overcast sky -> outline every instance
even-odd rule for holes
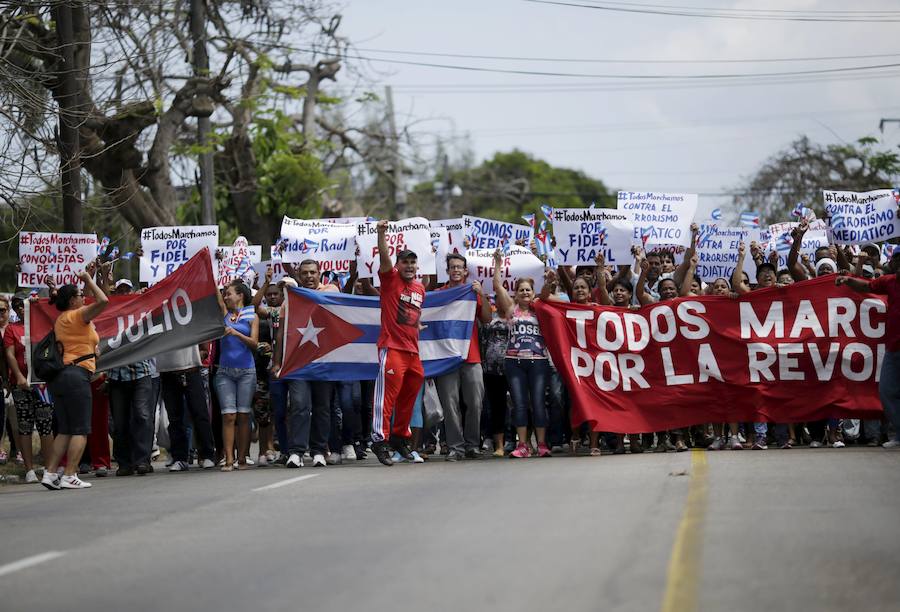
[[[776,73],[891,64],[899,67],[865,72],[743,80],[741,85],[697,80],[675,84],[646,79],[624,82],[622,78],[504,74],[376,62],[370,64],[386,74],[382,82],[394,86],[397,113],[418,119],[435,118],[417,127],[448,137],[469,134],[478,160],[518,147],[557,165],[578,168],[618,189],[718,194],[739,186],[764,160],[803,133],[820,142],[851,141],[868,134],[877,135],[880,117],[900,117],[900,50],[897,22],[824,22],[718,19],[615,12],[512,0],[353,0],[345,5],[342,29],[366,57],[496,69],[600,75],[690,75]],[[758,2],[718,2],[714,0],[630,0],[618,3],[722,8],[796,10],[804,16],[836,16],[822,11],[895,11],[887,18],[900,20],[900,4],[888,0],[859,2],[785,0]],[[654,63],[601,63],[487,59],[390,54],[383,51],[601,60],[649,60]],[[742,63],[676,63],[672,61],[816,58],[889,54],[894,56],[790,62]],[[701,212],[723,204],[731,199],[701,194]],[[886,144],[900,144],[900,126],[886,127]],[[859,79],[860,74],[889,75],[893,78]],[[591,0],[571,0],[585,4],[598,4]]]

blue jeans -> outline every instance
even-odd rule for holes
[[[215,386],[222,414],[250,414],[252,410],[252,402],[256,387],[256,368],[242,368],[220,367],[216,373]]]
[[[289,447],[287,427],[287,394],[288,396],[287,382],[276,378],[270,375],[269,386],[269,398],[272,409],[276,435],[281,453],[287,453]]]
[[[545,402],[545,394],[550,368],[546,359],[525,359],[521,360],[509,358],[505,359],[505,373],[509,384],[510,394],[513,402],[512,419],[514,427],[527,427],[529,423],[529,413],[531,413],[532,423],[535,428],[544,428],[548,426],[549,419]]]
[[[900,351],[885,352],[880,374],[879,393],[885,414],[895,429],[895,439],[900,440]]]
[[[288,416],[288,453],[301,455],[308,450],[314,453],[324,453],[327,449],[327,441],[330,433],[331,417],[331,399],[333,387],[333,382],[321,381],[288,380],[289,405]],[[316,427],[311,427],[314,414],[316,419]]]

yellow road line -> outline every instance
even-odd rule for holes
[[[669,563],[666,588],[661,608],[662,612],[692,612],[696,610],[702,548],[702,526],[706,511],[708,487],[708,473],[707,454],[705,450],[695,449],[691,451],[691,472],[688,495],[684,512],[678,528]]]

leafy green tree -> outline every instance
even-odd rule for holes
[[[822,189],[836,189],[852,191],[865,191],[891,187],[891,179],[900,173],[900,157],[897,152],[881,148],[878,140],[871,137],[862,138],[853,143],[821,145],[812,142],[805,135],[766,161],[762,166],[738,191],[733,204],[741,209],[757,211],[766,223],[786,220],[799,201],[822,213]]]
[[[538,212],[540,205],[545,203],[555,207],[583,207],[593,203],[601,207],[615,207],[616,195],[602,181],[593,178],[579,170],[557,167],[520,150],[498,152],[490,159],[471,169],[451,172],[450,183],[461,186],[462,196],[451,200],[451,215],[470,214],[521,223],[522,214]],[[414,205],[422,212],[434,218],[444,215],[440,195],[435,195],[435,182],[424,182],[414,189]]]

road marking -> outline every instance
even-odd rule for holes
[[[708,468],[706,449],[693,449],[691,453],[691,473],[688,493],[684,513],[678,528],[669,563],[666,588],[661,608],[662,612],[692,612],[696,610],[702,548],[702,529],[706,511],[708,491]]]
[[[55,559],[66,554],[64,551],[50,551],[25,558],[15,562],[0,566],[0,577]]]
[[[310,474],[306,475],[288,479],[258,488],[252,489],[253,492],[275,489],[308,479],[313,478],[319,476],[319,474]]]

